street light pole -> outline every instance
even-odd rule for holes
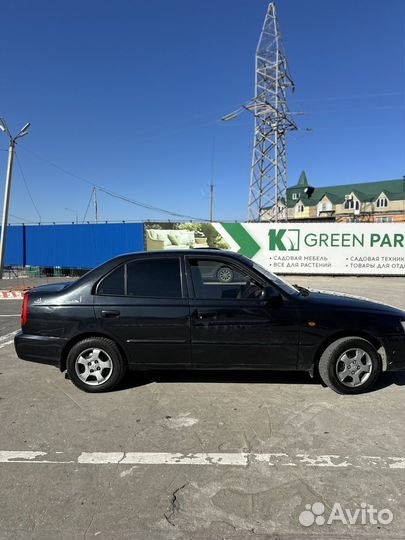
[[[4,260],[5,251],[6,235],[6,231],[8,219],[9,203],[11,187],[12,172],[14,155],[15,144],[15,140],[12,140],[10,143],[8,155],[8,163],[3,207],[2,222],[0,245],[0,278],[4,277],[3,276]]]
[[[3,276],[4,262],[6,243],[7,226],[8,218],[9,204],[11,188],[13,164],[16,140],[26,135],[31,124],[27,123],[20,131],[15,138],[12,136],[9,130],[6,122],[4,118],[0,118],[0,128],[9,138],[9,143],[8,162],[5,189],[3,208],[2,222],[0,244],[0,280]]]

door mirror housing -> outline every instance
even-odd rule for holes
[[[273,286],[269,285],[264,288],[262,297],[266,302],[269,306],[276,307],[282,304],[282,297],[279,291]]]

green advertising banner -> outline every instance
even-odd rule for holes
[[[254,260],[272,272],[283,274],[300,274],[405,275],[405,223],[399,223],[263,223],[170,223],[145,223],[145,249],[150,250],[215,248],[234,251]]]

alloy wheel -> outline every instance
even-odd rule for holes
[[[87,348],[76,358],[75,365],[75,371],[80,380],[86,384],[94,386],[100,385],[106,382],[110,378],[113,371],[113,362],[109,354],[100,348]]]
[[[358,387],[364,384],[369,378],[372,372],[373,366],[371,358],[367,352],[360,348],[352,348],[347,350],[341,355],[336,363],[336,376],[343,385],[350,387]]]

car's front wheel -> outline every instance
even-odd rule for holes
[[[68,355],[67,360],[67,371],[70,379],[77,387],[87,392],[95,393],[104,392],[112,389],[120,383],[125,373],[125,364],[118,348],[112,340],[101,337],[91,337],[82,340],[73,346]]]
[[[319,363],[319,373],[325,384],[338,393],[345,394],[357,394],[362,393],[370,389],[374,384],[381,372],[381,360],[375,348],[370,342],[363,338],[353,336],[338,339],[327,347],[321,356]]]

